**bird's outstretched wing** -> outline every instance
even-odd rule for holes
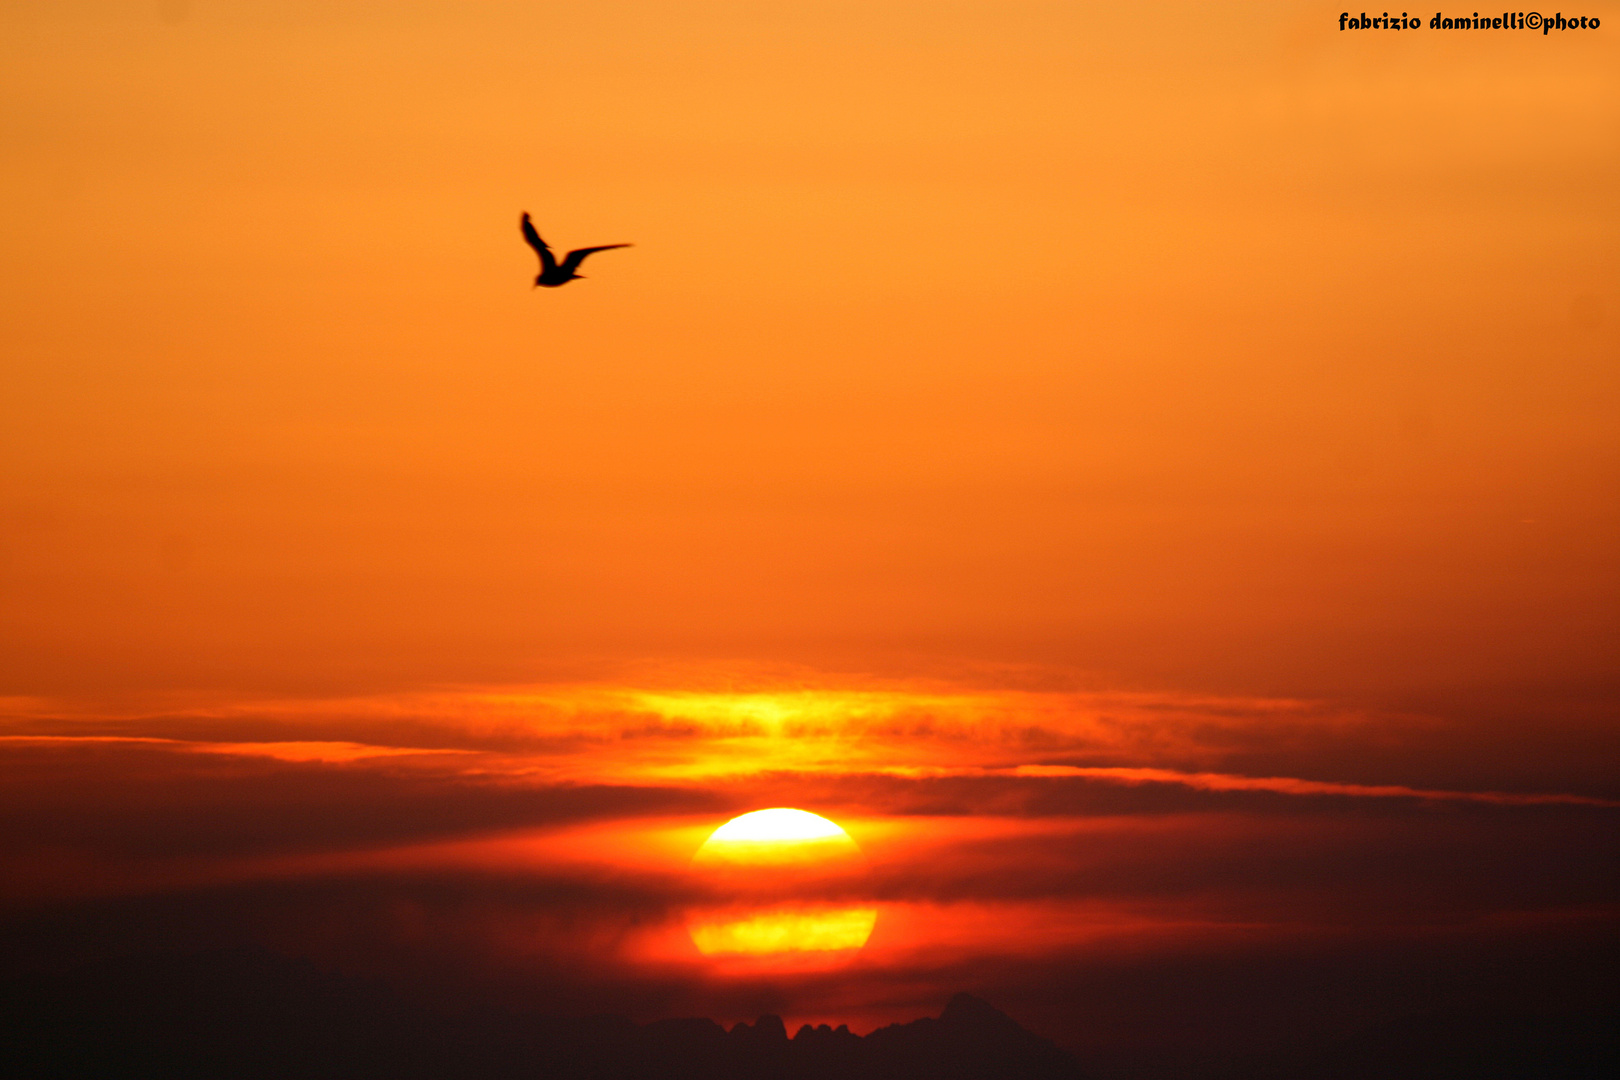
[[[533,225],[529,213],[523,212],[521,222],[521,229],[524,239],[540,258],[542,273],[550,273],[555,270],[557,264],[550,248],[539,235]]]
[[[565,273],[572,275],[586,257],[596,252],[632,246],[630,243],[599,246],[573,250],[569,252],[562,264],[562,268]]]

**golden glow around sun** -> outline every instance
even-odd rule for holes
[[[733,953],[744,954],[766,954],[800,952],[826,952],[860,948],[870,936],[876,921],[876,909],[866,907],[833,908],[819,906],[806,909],[792,908],[765,910],[738,918],[694,922],[689,931],[699,950],[706,955]]]
[[[798,809],[772,808],[738,816],[715,830],[692,859],[694,869],[719,896],[733,902],[693,913],[688,925],[693,942],[704,955],[742,954],[756,957],[848,953],[865,945],[876,923],[877,909],[828,894],[847,893],[851,882],[863,875],[866,866],[858,846],[840,826],[824,817]]]

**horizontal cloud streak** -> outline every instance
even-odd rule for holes
[[[1562,740],[1569,768],[1533,765],[1521,729],[1498,737],[1477,725],[1435,715],[1379,712],[1290,699],[1224,698],[1197,695],[1047,692],[915,684],[831,685],[706,691],[607,685],[493,688],[322,700],[193,702],[181,710],[123,712],[64,702],[16,702],[0,727],[9,739],[83,737],[168,740],[198,751],[310,760],[348,760],[460,753],[464,772],[576,783],[712,783],[768,774],[886,774],[898,776],[1067,775],[1117,783],[1169,783],[1211,790],[1255,790],[1298,795],[1618,803],[1620,792],[1610,772],[1597,767],[1615,750],[1594,730],[1573,743],[1551,723],[1536,730],[1538,753]]]
[[[869,1025],[932,1011],[953,990],[981,991],[1085,1045],[1086,1023],[1043,1006],[1043,988],[1117,1017],[1101,988],[1120,980],[1144,1003],[1177,1000],[1141,978],[1226,980],[1263,1026],[1292,1016],[1264,971],[1351,970],[1369,950],[1401,969],[1419,945],[1446,959],[1566,949],[1575,976],[1592,965],[1571,943],[1601,938],[1620,912],[1615,792],[1570,769],[1503,773],[1453,720],[1288,700],[1027,691],[916,684],[698,690],[613,686],[489,689],[345,699],[259,702],[220,700],[124,710],[16,700],[0,724],[0,944],[16,971],[150,951],[261,950],[388,982],[406,994],[516,1008],[750,1019],[759,1012]],[[737,900],[688,873],[688,860],[707,832],[738,812],[785,804],[832,816],[864,847],[870,872],[796,889],[750,888],[750,903],[856,899],[880,911],[872,940],[847,972],[754,975],[702,960],[684,930],[690,911]]]
[[[1069,766],[1018,766],[1009,771],[1012,775],[1031,776],[1078,777],[1129,784],[1152,783],[1178,784],[1207,791],[1264,791],[1290,795],[1311,796],[1325,795],[1361,798],[1405,798],[1473,801],[1506,805],[1532,805],[1565,804],[1620,808],[1620,801],[1568,794],[1530,794],[1453,791],[1414,788],[1401,785],[1368,785],[1339,783],[1283,777],[1250,777],[1211,773],[1181,773],[1170,770],[1143,768],[1105,768]]]

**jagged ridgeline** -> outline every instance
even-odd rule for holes
[[[736,1080],[869,1078],[873,1080],[1001,1080],[1081,1080],[1083,1075],[1070,1055],[1047,1040],[1029,1032],[994,1007],[967,994],[957,994],[939,1017],[886,1026],[861,1037],[844,1028],[802,1026],[790,1039],[780,1017],[763,1016],[753,1025],[739,1024],[729,1032],[709,1019],[667,1020],[636,1028],[625,1027],[617,1047],[598,1041],[593,1048],[597,1061],[588,1064],[585,1054],[573,1065],[578,1071],[560,1071],[554,1075]]]
[[[877,1029],[862,1038],[843,1027],[803,1027],[790,1037],[779,1017],[766,1016],[728,1031],[710,1019],[671,1019],[640,1025],[622,1017],[571,1018],[478,1007],[433,1009],[379,982],[349,979],[256,952],[101,962],[57,974],[0,979],[0,1073],[44,1080],[121,1080],[125,1078],[280,1080],[835,1080],[1082,1080],[1071,1055],[977,998],[958,993],[939,1016]]]

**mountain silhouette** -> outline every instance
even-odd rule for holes
[[[953,996],[939,1014],[857,1035],[844,1026],[802,1026],[791,1035],[777,1015],[726,1028],[710,1019],[682,1018],[638,1024],[622,1016],[565,1017],[436,999],[385,982],[340,975],[260,950],[221,950],[205,953],[136,955],[0,976],[0,1074],[40,1080],[765,1080],[1085,1080],[1073,1056],[984,1001],[964,993]],[[1595,1080],[1619,1074],[1620,1052],[1611,1011],[1596,1000],[1579,1011],[1552,1009],[1544,1014],[1465,1009],[1397,1017],[1298,1056],[1264,1056],[1165,1072],[1116,1065],[1114,1076],[1243,1080]]]
[[[918,1080],[1083,1080],[1084,1075],[1068,1052],[1026,1030],[993,1006],[964,993],[955,995],[940,1016],[881,1028],[863,1037],[845,1027],[803,1025],[790,1039],[781,1018],[770,1014],[726,1030],[711,1020],[691,1019],[660,1021],[638,1029],[617,1056],[600,1057],[589,1075],[640,1080],[665,1077],[675,1080]]]
[[[450,1015],[430,1009],[382,985],[325,974],[312,967],[252,952],[92,964],[70,973],[0,981],[0,1073],[44,1080],[116,1080],[139,1077],[337,1080],[858,1080],[1085,1080],[1071,1055],[977,998],[958,993],[939,1016],[877,1029],[862,1038],[845,1027],[803,1026],[790,1037],[780,1016],[769,1015],[727,1029],[710,1019],[672,1019],[638,1025],[622,1017],[561,1018],[474,1008]]]

